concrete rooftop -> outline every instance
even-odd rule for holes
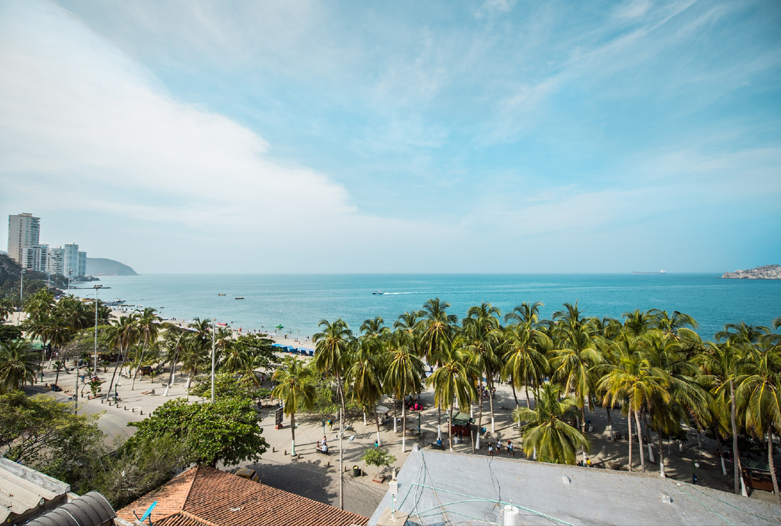
[[[409,514],[408,526],[501,524],[500,509],[510,503],[520,508],[522,524],[552,526],[611,524],[616,525],[744,525],[781,524],[781,507],[771,504],[711,489],[649,475],[593,468],[557,465],[530,461],[425,450],[412,452],[398,475],[399,487],[396,508]],[[369,521],[370,526],[376,525],[384,510],[391,506],[391,496],[387,494]],[[670,502],[665,502],[664,495],[670,496]]]

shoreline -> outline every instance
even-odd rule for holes
[[[293,347],[297,349],[315,350],[315,346],[311,339],[311,335],[307,335],[303,337],[294,337],[290,335],[270,333],[260,329],[240,327],[238,329],[228,324],[227,328],[230,329],[233,337],[250,334],[255,334],[267,337],[273,340],[275,344],[287,347]],[[136,310],[115,306],[110,306],[112,317],[117,318],[128,315]],[[166,318],[161,316],[164,322],[169,322],[181,328],[187,328],[192,321],[182,318]]]

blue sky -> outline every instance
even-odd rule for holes
[[[665,269],[671,272],[718,272],[781,262],[781,9],[779,2],[650,1],[606,2],[174,2],[5,1],[0,11],[0,214],[34,212],[42,218],[42,241],[54,245],[76,241],[93,256],[118,259],[143,272],[622,272]]]

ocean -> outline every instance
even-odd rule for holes
[[[566,302],[576,302],[586,316],[621,318],[623,313],[637,309],[677,310],[692,315],[700,324],[698,331],[704,339],[710,339],[727,323],[743,322],[769,326],[775,317],[781,316],[781,281],[731,280],[713,274],[603,275],[546,274],[486,275],[406,275],[402,274],[310,275],[289,274],[283,275],[181,275],[167,274],[101,278],[100,300],[124,299],[130,305],[156,308],[164,318],[215,318],[236,328],[274,330],[277,325],[285,327],[277,333],[290,334],[294,339],[317,333],[319,320],[343,318],[356,333],[364,319],[381,316],[389,326],[404,312],[420,309],[428,299],[439,298],[450,303],[449,312],[463,318],[470,306],[488,302],[506,314],[523,302],[542,302],[541,316],[547,319]],[[85,283],[70,291],[76,295],[94,298],[94,291]],[[372,295],[380,289],[384,295]]]

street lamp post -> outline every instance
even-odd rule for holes
[[[26,271],[23,267],[21,270],[20,292],[20,311],[23,307],[23,279]]]
[[[94,285],[93,287],[95,290],[95,307],[94,305],[95,312],[95,321],[94,344],[94,373],[96,376],[98,371],[97,364],[97,346],[98,324],[98,290],[104,287],[102,285]]]
[[[215,345],[215,318],[212,321],[212,353],[211,376],[211,403],[213,404],[215,400]]]

